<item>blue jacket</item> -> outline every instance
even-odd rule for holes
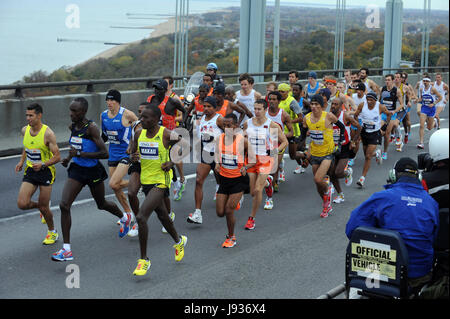
[[[352,212],[346,226],[346,235],[350,239],[353,230],[360,226],[368,226],[394,230],[400,233],[403,239],[409,255],[409,263],[408,278],[415,278],[423,276],[429,273],[432,269],[433,257],[433,244],[438,232],[439,220],[439,212],[438,203],[424,190],[422,185],[417,179],[406,177],[401,177],[398,182],[384,186],[385,190],[375,193],[367,200],[354,210]]]

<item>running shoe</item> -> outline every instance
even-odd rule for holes
[[[120,226],[121,222],[120,220],[121,219],[117,220],[116,224]]]
[[[322,213],[320,215],[321,218],[327,218],[331,212],[332,211],[332,207],[330,206],[326,207],[324,207]]]
[[[125,213],[127,219],[124,223],[121,219],[120,221],[119,238],[122,238],[127,235],[132,226],[132,218],[130,213]]]
[[[418,145],[417,143],[417,148],[420,149],[424,149],[424,144],[423,143],[419,143]]]
[[[197,210],[193,212],[195,213],[188,214],[190,215],[187,218],[187,222],[192,223],[198,224],[202,224],[202,216],[201,211],[197,211]]]
[[[333,203],[341,203],[345,201],[344,196],[344,194],[342,193],[340,193],[334,198]]]
[[[292,172],[295,174],[301,174],[305,172],[305,169],[300,165],[296,166],[298,167]]]
[[[273,193],[273,177],[270,175],[268,175],[266,182],[265,190],[267,197],[272,197]]]
[[[353,180],[352,176],[353,172],[353,169],[351,167],[347,167],[345,179],[344,181],[346,186],[351,186]]]
[[[273,208],[273,199],[271,198],[267,198],[265,203],[264,208],[266,210],[272,210]]]
[[[186,246],[187,242],[187,237],[183,235],[181,237],[180,243],[173,245],[173,246],[175,249],[175,259],[176,261],[180,261],[183,259],[184,255],[184,247]]]
[[[172,211],[169,215],[169,216],[172,221],[173,222],[175,218],[175,213]],[[163,226],[161,232],[164,233],[168,233],[167,231]]]
[[[177,179],[176,181],[172,181],[171,185],[173,194],[174,196],[175,199],[178,192],[181,187],[181,184],[179,180]]]
[[[137,266],[133,273],[133,275],[138,276],[142,276],[146,274],[149,269],[151,265],[151,264],[150,260],[140,259],[139,258]]]
[[[348,162],[348,166],[353,166],[354,164],[354,157],[352,160],[351,158]]]
[[[236,238],[237,237],[233,236],[230,238],[227,234],[226,239],[222,245],[223,248],[231,248],[235,246],[236,244]]]
[[[434,127],[437,131],[439,129],[439,125],[438,121],[436,117],[434,117]]]
[[[41,222],[42,224],[46,224],[46,221],[42,213],[40,213]]]
[[[242,194],[241,198],[236,207],[236,210],[240,210],[240,209],[242,206],[244,200],[244,196]]]
[[[403,144],[404,146],[403,142],[399,141],[401,142],[398,144],[396,144],[396,151],[398,152],[402,152]]]
[[[285,182],[286,177],[285,179],[285,177],[284,170],[280,170],[279,173],[279,181],[281,182]]]
[[[278,192],[279,191],[279,187],[278,183],[273,183],[273,190],[274,192]]]
[[[365,181],[365,177],[363,176],[361,176],[357,182],[357,184],[361,189],[364,185]]]
[[[395,135],[391,135],[389,141],[389,143],[392,143],[394,141],[395,137]]]
[[[179,189],[177,191],[174,196],[174,200],[177,201],[181,200],[182,196],[183,191],[184,192],[186,184],[186,180],[185,182],[179,184],[181,185]]]
[[[409,139],[409,134],[405,134],[403,142],[405,144],[407,144]]]
[[[382,160],[387,160],[387,152],[382,152],[381,157]]]
[[[68,251],[64,249],[62,249],[57,252],[52,254],[51,259],[55,261],[70,261],[74,259],[72,253],[72,251]]]
[[[375,153],[375,156],[377,164],[380,165],[382,164],[383,160],[381,153],[381,150],[379,149],[377,149]]]
[[[127,236],[131,237],[135,237],[138,236],[138,225],[136,222],[131,228],[127,235]]]
[[[45,238],[42,243],[42,244],[46,245],[50,245],[55,243],[57,240],[59,236],[57,232],[48,231],[48,232]]]
[[[255,221],[253,217],[249,217],[247,222],[244,228],[247,230],[253,230],[255,227]]]

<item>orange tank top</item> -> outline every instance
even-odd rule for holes
[[[174,130],[176,127],[176,123],[175,118],[176,120],[176,114],[174,115],[170,115],[165,112],[165,107],[169,99],[169,96],[165,96],[164,100],[158,106],[161,111],[161,125],[170,130]],[[155,95],[152,95],[147,98],[147,102],[151,102],[154,96]]]
[[[222,117],[225,117],[226,116],[229,102],[228,100],[224,100],[224,102],[220,110],[215,113],[222,115]]]
[[[222,133],[219,140],[219,149],[220,159],[219,157],[220,165],[220,169],[219,173],[223,176],[229,178],[234,178],[242,176],[240,170],[244,163],[244,142],[242,134],[236,134],[233,143],[229,145],[225,145],[225,133]]]

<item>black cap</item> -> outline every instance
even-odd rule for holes
[[[119,91],[114,89],[112,89],[107,92],[105,100],[114,100],[118,102],[119,103],[121,103],[121,95]]]
[[[366,99],[371,98],[375,100],[376,102],[377,98],[377,95],[373,92],[369,92],[368,94],[367,92]]]
[[[223,95],[225,95],[225,85],[221,83],[219,83],[214,87],[213,92],[213,93],[217,93]]]
[[[163,79],[160,79],[156,81],[153,85],[154,88],[160,89],[164,89],[166,92],[168,88],[168,84],[167,81]]]
[[[397,161],[394,167],[396,173],[407,173],[415,175],[419,175],[418,168],[418,164],[411,158],[407,157],[403,157]]]
[[[324,102],[323,97],[319,94],[314,94],[316,95],[312,96],[310,102],[313,103],[311,102],[316,102],[322,106],[323,107]]]
[[[325,95],[328,101],[329,99],[330,101],[331,91],[327,88],[322,88],[321,90],[320,88],[319,94],[321,95]]]
[[[356,87],[356,90],[360,90],[365,91],[366,89],[366,87],[364,83],[358,83]]]
[[[215,108],[217,108],[217,102],[215,97],[213,96],[207,96],[204,100],[204,102],[209,104],[213,106]]]

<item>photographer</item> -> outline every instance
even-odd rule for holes
[[[440,208],[449,208],[449,129],[440,129],[431,135],[429,142],[429,153],[423,153],[418,156],[418,161],[419,169],[424,169],[422,183],[424,187],[428,192],[438,203]]]
[[[439,219],[439,211],[437,202],[423,189],[420,180],[420,175],[417,164],[413,159],[405,157],[396,162],[394,169],[390,171],[388,182],[383,191],[377,192],[353,211],[346,226],[346,235],[350,239],[353,231],[360,226],[375,227],[397,231],[401,236],[409,253],[408,283],[411,288],[418,289],[431,280],[431,274],[434,253],[433,244],[438,233]]]

